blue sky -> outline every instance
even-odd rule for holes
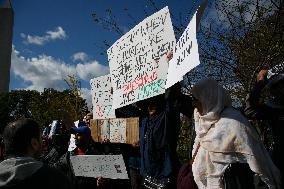
[[[144,9],[150,14],[155,12],[148,0],[106,0],[102,1],[98,0],[27,0],[13,0],[12,3],[15,15],[14,22],[13,45],[10,90],[19,89],[32,89],[41,91],[45,88],[54,88],[60,90],[67,88],[63,80],[68,75],[76,75],[80,80],[82,84],[82,90],[84,98],[90,99],[90,91],[89,79],[107,74],[109,71],[106,53],[101,56],[99,47],[106,38],[111,44],[121,37],[117,33],[105,30],[93,22],[92,13],[95,12],[100,15],[105,15],[105,10],[110,8],[117,17],[124,33],[134,27],[133,23],[129,24],[130,20],[122,9],[128,8],[130,14],[140,23],[145,17]],[[173,0],[169,1],[160,0],[155,2],[159,9],[168,6],[172,14],[178,15],[177,12],[183,12],[182,20],[188,23],[195,0],[183,0],[177,1]]]

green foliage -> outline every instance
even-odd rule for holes
[[[253,86],[256,79],[256,74],[263,68],[270,68],[284,61],[284,49],[283,44],[284,24],[283,20],[284,16],[283,5],[280,0],[270,1],[259,1],[248,0],[244,1],[215,1],[215,6],[214,10],[218,13],[218,17],[202,24],[199,34],[199,39],[200,55],[203,66],[199,71],[198,75],[201,77],[213,77],[224,85],[228,90],[235,101],[239,105],[243,104],[246,96]]]
[[[9,120],[9,114],[7,110],[8,110],[8,104],[9,94],[5,92],[1,92],[3,93],[0,93],[0,134],[2,131],[2,129]]]
[[[60,119],[61,116],[59,112],[60,109],[64,109],[70,113],[74,121],[79,119],[83,117],[88,111],[85,100],[80,97],[75,95],[69,90],[59,91],[52,89],[46,89],[42,92],[26,90],[18,90],[12,91],[8,93],[0,93],[0,123],[1,129],[9,122],[18,119],[22,117],[32,118],[39,123],[41,127],[45,126],[53,120]]]
[[[192,135],[192,123],[191,119],[190,119],[185,116],[181,116],[181,125],[179,137],[178,142],[177,151],[180,161],[185,164],[186,163],[188,162],[190,158],[192,142],[193,142]]]

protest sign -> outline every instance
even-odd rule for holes
[[[132,144],[138,141],[139,139],[139,118],[114,118],[110,119],[92,120],[91,119],[91,123],[90,127],[92,132],[92,138],[97,142],[101,142],[108,139],[110,142],[115,143],[123,143]]]
[[[102,136],[100,136],[102,141],[109,140],[110,140],[110,127],[109,120],[107,119],[103,120],[102,119],[99,123],[100,131],[100,135]]]
[[[114,90],[113,97],[113,108],[115,109],[142,100],[161,94],[165,92],[164,84],[165,84],[168,66],[166,56],[173,48],[175,44],[175,38],[168,7],[166,7],[150,16],[137,25],[113,44],[107,51],[110,66],[112,86]]]
[[[126,143],[126,119],[111,119],[110,121],[109,119],[110,127],[110,142],[117,143]]]
[[[113,143],[126,143],[126,119],[121,118],[119,119],[107,119],[101,120],[99,121],[99,125],[101,133],[101,141],[108,140]]]
[[[138,142],[139,140],[139,119],[138,117],[136,118],[127,118],[126,121],[126,143],[129,144],[133,144]]]
[[[201,17],[204,10],[207,5],[208,1],[206,0],[199,8],[195,13],[192,18],[189,24],[176,44],[174,51],[173,56],[169,63],[169,67],[168,71],[166,84],[165,88],[169,88],[170,87],[176,83],[182,80],[184,75],[194,68],[200,64],[198,49],[198,45],[197,41],[196,34]]]
[[[94,119],[96,119],[115,118],[115,112],[112,108],[112,100],[113,102],[112,94],[111,77],[110,75],[111,74],[99,77],[90,80],[92,98],[93,110],[93,115]]]
[[[70,158],[73,170],[75,174],[75,176],[90,177],[96,178],[99,177],[114,179],[128,179],[128,177],[124,161],[122,155],[83,155],[79,156],[70,156]]]

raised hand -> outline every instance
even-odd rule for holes
[[[257,81],[262,81],[267,79],[268,71],[267,69],[264,69],[260,71],[257,76]]]

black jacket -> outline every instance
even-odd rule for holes
[[[283,174],[284,170],[284,165],[283,160],[284,156],[282,152],[282,148],[284,145],[284,136],[283,138],[284,130],[284,106],[276,103],[272,101],[269,102],[271,103],[260,103],[259,101],[262,90],[266,85],[266,81],[261,81],[255,84],[255,86],[247,98],[246,102],[245,113],[250,119],[263,120],[267,123],[268,129],[269,127],[272,131],[273,143],[274,143],[273,147],[272,156],[273,161]]]
[[[64,175],[59,171],[29,157],[19,157],[15,158],[12,158],[5,160],[0,163],[0,189],[20,189],[24,188],[35,189],[49,189],[54,188],[67,189],[71,188],[71,184],[65,175]]]

